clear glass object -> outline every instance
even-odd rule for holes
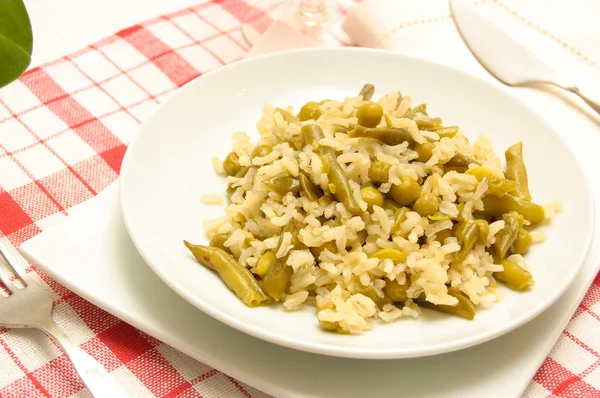
[[[245,39],[251,47],[256,44],[273,21],[282,20],[295,29],[316,41],[326,45],[336,45],[340,43],[333,33],[335,25],[340,21],[343,11],[338,5],[337,0],[246,0],[241,17],[241,31]]]

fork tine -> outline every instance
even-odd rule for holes
[[[4,288],[4,290],[11,294],[12,294],[15,289],[14,285],[12,289],[11,288],[11,284],[12,284],[9,280],[10,278],[2,272],[0,272],[0,281]]]
[[[4,261],[7,265],[9,270],[19,277],[25,285],[29,282],[29,278],[26,274],[25,270],[27,266],[25,261],[20,255],[16,253],[15,249],[11,249],[5,242],[6,238],[0,237],[0,254]]]

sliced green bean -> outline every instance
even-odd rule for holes
[[[474,319],[475,315],[475,307],[468,297],[457,288],[449,287],[448,290],[448,294],[453,297],[457,298],[458,304],[454,306],[446,305],[436,305],[425,300],[422,296],[415,300],[418,305],[437,311],[461,317],[470,320]]]
[[[483,211],[478,211],[477,214],[494,217],[501,217],[502,215],[511,211],[515,211],[521,215],[532,224],[538,224],[544,221],[545,217],[545,212],[543,207],[537,204],[520,199],[517,198],[509,194],[499,197],[491,195],[484,196],[482,200],[484,207]]]
[[[480,236],[480,231],[478,226],[472,221],[464,220],[457,225],[455,234],[461,247],[460,251],[458,252],[456,257],[458,262],[461,263],[465,260],[477,242]]]
[[[497,233],[495,243],[493,244],[494,256],[497,261],[504,259],[509,250],[518,237],[522,224],[522,216],[513,211],[503,215],[503,219],[505,223],[504,228]]]
[[[296,124],[300,126],[301,122],[298,118],[287,111],[281,108],[276,108],[276,111],[280,113],[285,121],[291,124]]]
[[[384,261],[384,260],[388,259],[392,260],[394,264],[402,263],[406,261],[407,255],[403,251],[396,249],[389,248],[385,249],[381,249],[376,252],[369,257],[376,258],[380,261]]]
[[[499,281],[503,283],[510,288],[516,290],[525,290],[534,285],[534,281],[531,273],[526,270],[516,263],[504,259],[501,264],[505,267],[503,271],[494,273],[494,277]]]
[[[253,150],[252,155],[252,157],[262,157],[266,156],[273,151],[273,147],[269,145],[259,145]]]
[[[263,290],[266,293],[276,301],[280,301],[286,290],[293,273],[293,268],[286,263],[289,254],[280,258],[274,258],[265,274],[263,278]],[[304,248],[298,238],[298,233],[299,225],[295,220],[286,225],[283,231],[277,248],[274,252],[278,252],[283,242],[283,237],[286,232],[292,233],[292,241],[291,243],[294,247],[294,249],[300,249]]]
[[[359,96],[361,96],[364,101],[370,101],[374,93],[375,87],[371,84],[365,84],[362,88],[359,94]]]
[[[367,128],[367,127],[356,125],[348,132],[349,137],[354,138],[370,138],[375,139],[385,144],[393,146],[406,142],[410,144],[414,144],[414,141],[409,131],[402,128],[384,127]]]
[[[522,142],[518,142],[505,151],[506,167],[506,174],[507,178],[517,183],[518,187],[515,191],[515,196],[527,201],[532,199],[529,189],[528,180],[528,176],[522,153]]]
[[[257,281],[248,269],[239,264],[232,255],[219,248],[214,247],[194,245],[184,240],[185,245],[192,253],[198,262],[217,272],[223,281],[240,299],[245,304],[250,307],[255,307],[260,305],[267,304],[270,300],[261,289]]]
[[[488,187],[486,194],[492,194],[496,196],[501,197],[509,193],[514,192],[519,189],[519,185],[517,182],[507,179],[503,179],[501,180],[489,182]]]
[[[280,195],[284,195],[290,192],[296,193],[300,191],[301,187],[299,180],[288,176],[281,177],[276,177],[272,179],[264,182],[272,190]]]
[[[359,215],[363,213],[353,194],[349,181],[342,168],[339,164],[335,152],[332,148],[318,145],[318,141],[324,137],[322,129],[316,124],[303,125],[301,130],[305,140],[306,144],[310,144],[316,147],[317,153],[323,157],[326,161],[329,169],[327,173],[330,185],[335,192],[332,192],[336,199],[344,205],[347,211],[354,215]]]
[[[229,253],[231,253],[230,249],[224,245],[225,241],[227,241],[229,237],[225,234],[216,234],[210,241],[210,246],[219,248]]]
[[[301,172],[299,175],[299,182],[302,190],[306,195],[308,199],[312,201],[316,201],[322,196],[322,192],[310,179],[307,175]]]
[[[427,119],[419,119],[415,120],[416,123],[420,130],[424,130],[433,131],[438,129],[442,127],[442,119],[440,118],[429,118]]]

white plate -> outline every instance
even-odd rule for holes
[[[512,96],[488,83],[453,69],[387,52],[344,48],[295,51],[265,56],[233,64],[203,76],[181,89],[147,122],[126,153],[121,172],[121,202],[126,227],[140,254],[163,281],[189,302],[220,321],[254,336],[289,347],[329,355],[366,358],[402,358],[428,355],[456,350],[489,340],[522,325],[553,303],[568,286],[583,263],[591,242],[594,210],[590,188],[579,163],[563,142],[539,116]],[[548,242],[532,249],[527,257],[537,285],[525,293],[507,292],[504,302],[478,314],[473,322],[428,312],[422,319],[375,326],[373,330],[358,336],[345,336],[324,332],[318,327],[313,308],[289,314],[277,307],[247,309],[219,280],[218,276],[195,262],[181,243],[185,239],[195,242],[206,242],[201,222],[220,215],[222,209],[199,204],[201,193],[225,191],[223,181],[212,171],[211,156],[226,154],[230,148],[230,136],[235,131],[252,130],[261,113],[263,103],[298,106],[309,99],[338,98],[354,95],[364,82],[374,83],[379,94],[395,90],[412,94],[416,102],[427,102],[431,114],[442,116],[447,124],[459,124],[470,137],[485,131],[500,152],[519,139],[524,142],[532,192],[536,201],[561,200],[566,207],[548,229]]]
[[[476,397],[497,398],[520,397],[566,325],[600,268],[600,225],[595,226],[596,237],[588,259],[573,283],[557,302],[532,321],[515,331],[490,342],[450,354],[411,359],[376,361],[338,358],[306,353],[277,346],[246,335],[211,318],[184,300],[162,282],[140,257],[129,237],[121,219],[117,186],[112,186],[72,214],[22,245],[20,251],[46,274],[85,299],[182,352],[272,395],[288,398],[332,398],[396,397],[400,384],[403,397],[452,398]],[[570,361],[577,351],[563,351],[555,360]],[[590,153],[600,150],[600,140],[588,140]],[[125,389],[131,387],[128,379],[117,379]],[[169,353],[170,348],[162,346],[160,352]],[[594,158],[588,155],[588,164],[594,165]]]

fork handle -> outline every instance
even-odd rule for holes
[[[55,339],[63,349],[71,361],[75,369],[83,383],[95,398],[113,397],[124,398],[129,397],[121,388],[110,374],[94,359],[70,340],[60,327],[54,320],[50,319],[38,327]]]
[[[568,90],[576,94],[582,98],[594,111],[600,114],[600,96],[587,90],[583,90],[577,87],[568,88]]]

